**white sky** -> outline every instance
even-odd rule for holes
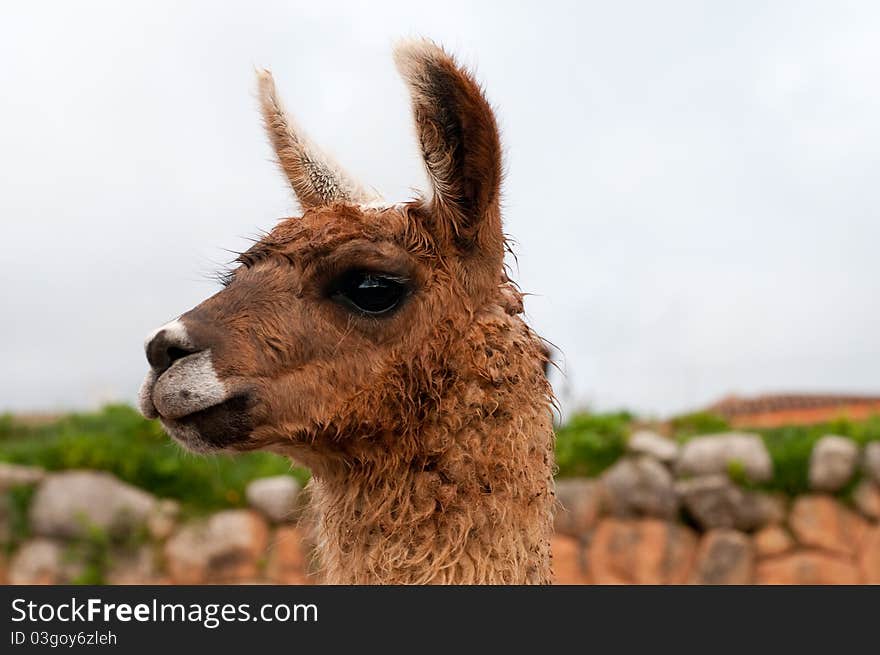
[[[506,229],[518,242],[519,274],[532,324],[563,351],[565,376],[553,380],[565,404],[666,413],[700,406],[726,393],[781,390],[880,391],[880,37],[880,6],[876,3],[544,2],[409,2],[352,4],[308,2],[3,3],[0,24],[0,411],[89,407],[110,399],[132,400],[147,366],[140,348],[144,334],[217,290],[209,276],[255,233],[294,211],[293,201],[274,166],[259,123],[254,96],[254,66],[271,66],[288,106],[313,135],[354,173],[395,201],[423,183],[404,89],[391,63],[391,44],[396,37],[423,34],[441,42],[475,68],[498,112],[507,152]]]

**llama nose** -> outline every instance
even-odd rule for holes
[[[199,352],[199,349],[193,346],[184,330],[177,329],[161,328],[145,345],[147,359],[157,378],[163,374],[175,361],[194,353]]]

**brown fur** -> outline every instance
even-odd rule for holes
[[[242,257],[226,288],[182,317],[193,342],[210,349],[218,378],[247,401],[246,410],[229,413],[235,437],[224,437],[223,448],[235,450],[265,449],[285,454],[312,468],[311,494],[319,557],[327,583],[546,583],[550,581],[549,541],[553,495],[552,393],[543,373],[547,349],[522,320],[522,296],[504,274],[500,211],[501,151],[494,116],[474,80],[437,46],[421,41],[397,49],[397,64],[412,92],[417,131],[434,188],[432,198],[393,207],[367,209],[346,195],[330,200],[310,188],[293,185],[305,208],[302,217],[285,220]],[[326,296],[327,281],[354,267],[393,273],[410,281],[412,292],[390,316],[358,316]],[[284,117],[267,117],[270,135],[278,150],[277,130]],[[282,163],[299,161],[297,153],[278,153]],[[303,138],[296,135],[282,146],[296,149]]]

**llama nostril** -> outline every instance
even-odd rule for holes
[[[176,361],[199,351],[180,335],[163,328],[146,344],[146,355],[149,363],[158,377]]]

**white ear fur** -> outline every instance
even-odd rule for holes
[[[266,69],[257,71],[259,100],[266,130],[281,167],[302,206],[306,208],[321,206],[340,201],[363,205],[374,205],[382,202],[381,196],[357,183],[330,157],[313,144],[285,110],[277,94],[273,78],[270,72]]]

